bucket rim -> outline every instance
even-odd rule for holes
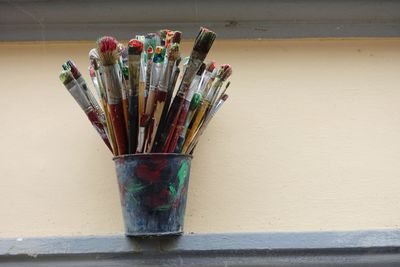
[[[143,157],[155,155],[160,156],[180,156],[187,157],[192,159],[193,157],[194,156],[190,154],[174,153],[139,153],[135,154],[127,154],[115,156],[111,159],[114,161],[119,159],[130,158],[135,157],[133,158],[139,157]]]

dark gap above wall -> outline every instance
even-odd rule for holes
[[[112,35],[118,38],[126,39],[138,33],[157,31],[160,27],[182,30],[185,38],[194,38],[200,26],[209,27],[218,33],[219,38],[235,38],[246,39],[265,38],[350,37],[400,37],[400,1],[380,0],[337,0],[333,1],[309,0],[251,0],[247,1],[229,0],[213,1],[209,0],[149,1],[136,1],[116,0],[110,1],[72,0],[9,0],[0,0],[0,41],[85,40],[92,40],[102,35]]]

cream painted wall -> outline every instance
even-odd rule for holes
[[[400,227],[400,39],[302,40],[217,41],[210,55],[221,63],[229,62],[234,68],[229,100],[213,121],[198,147],[193,161],[185,229],[188,232],[242,232],[344,230]],[[94,42],[76,42],[66,43],[49,42],[45,43],[0,43],[0,112],[1,120],[0,145],[0,237],[116,234],[123,232],[116,181],[111,156],[77,105],[58,80],[60,64],[71,56],[81,68],[87,79],[87,54]],[[190,42],[183,44],[187,55]]]

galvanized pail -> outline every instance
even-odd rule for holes
[[[114,157],[119,187],[121,203],[125,227],[125,232],[127,236],[146,236],[177,235],[183,233],[183,224],[187,195],[191,161],[192,155],[154,153],[156,154],[139,154],[125,155]]]

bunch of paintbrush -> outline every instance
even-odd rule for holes
[[[135,39],[131,39],[126,47],[114,38],[107,36],[98,39],[96,47],[89,52],[90,64],[89,69],[91,78],[101,104],[101,108],[74,63],[70,61],[63,65],[64,70],[59,77],[90,119],[114,155],[141,153],[192,153],[206,127],[228,97],[225,92],[229,84],[221,91],[223,84],[233,71],[229,65],[222,65],[217,71],[215,61],[205,64],[204,61],[216,37],[215,33],[202,27],[195,41],[190,57],[183,59],[183,72],[179,66],[181,62],[180,49],[181,31],[160,30],[157,34],[151,33],[144,35],[137,35]],[[177,92],[173,94],[177,83],[179,84]]]

